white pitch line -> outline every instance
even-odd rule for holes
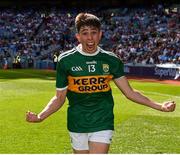
[[[166,94],[155,92],[149,91],[137,90],[143,93],[150,94],[151,95],[155,95],[169,97],[174,97],[180,99],[180,96],[178,96]],[[111,87],[117,89],[119,88],[116,87]]]
[[[148,91],[139,91],[147,94],[158,95],[168,97],[174,97],[180,99],[180,96],[171,95],[167,94],[160,93]]]

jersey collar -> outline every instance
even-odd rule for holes
[[[87,53],[83,51],[82,50],[82,44],[80,44],[76,47],[75,47],[79,53],[83,54],[81,55],[90,56],[94,56],[98,54],[101,48],[99,46],[97,47],[97,51],[95,53],[89,54],[91,53]]]

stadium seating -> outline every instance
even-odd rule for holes
[[[135,8],[127,9],[129,8],[103,9],[99,8],[84,10],[60,9],[53,7],[49,10],[43,11],[39,9],[32,9],[34,8],[18,10],[12,9],[0,10],[0,55],[1,63],[0,67],[2,68],[3,64],[3,58],[7,58],[8,62],[8,67],[11,68],[14,59],[18,54],[21,58],[22,67],[24,68],[28,67],[28,58],[32,56],[34,62],[34,67],[41,66],[35,64],[40,61],[50,60],[53,61],[53,53],[57,51],[65,51],[77,45],[77,42],[74,36],[76,32],[74,25],[74,19],[78,11],[90,12],[95,14],[100,18],[102,22],[103,38],[101,44],[100,44],[104,49],[113,51],[116,54],[122,59],[124,63],[137,63],[145,65],[148,64],[160,64],[169,63],[180,64],[180,35],[178,32],[179,24],[178,20],[179,12],[168,10],[161,5],[157,5],[156,7],[144,8]]]

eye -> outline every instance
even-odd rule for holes
[[[85,32],[82,32],[82,35],[87,35],[89,33]]]
[[[92,31],[92,34],[97,34],[97,31]]]

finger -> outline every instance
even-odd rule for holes
[[[35,113],[31,112],[27,113],[31,116],[37,115]]]
[[[173,103],[169,103],[167,106],[167,108],[169,108],[173,106]]]
[[[28,121],[29,123],[30,119],[28,115],[26,117],[26,121]]]
[[[30,112],[29,114],[28,112],[26,115],[26,119],[27,117],[29,119],[31,116]]]
[[[27,114],[28,115],[32,115],[33,113],[31,111],[27,111],[26,115]]]
[[[176,104],[174,102],[172,105],[172,109],[175,110]]]
[[[170,109],[168,108],[171,108],[166,105],[163,106],[163,111],[166,112],[170,111]]]
[[[170,106],[175,106],[175,103],[173,102],[168,105]]]
[[[31,112],[29,112],[29,114],[34,114]]]
[[[33,122],[33,119],[31,117],[27,117],[26,120],[29,122]]]
[[[29,123],[32,119],[33,116],[30,112],[26,114],[26,119]]]
[[[170,111],[174,111],[175,109],[175,104],[172,104],[168,107],[167,107]]]
[[[166,107],[172,102],[168,101],[164,103],[165,108]]]

